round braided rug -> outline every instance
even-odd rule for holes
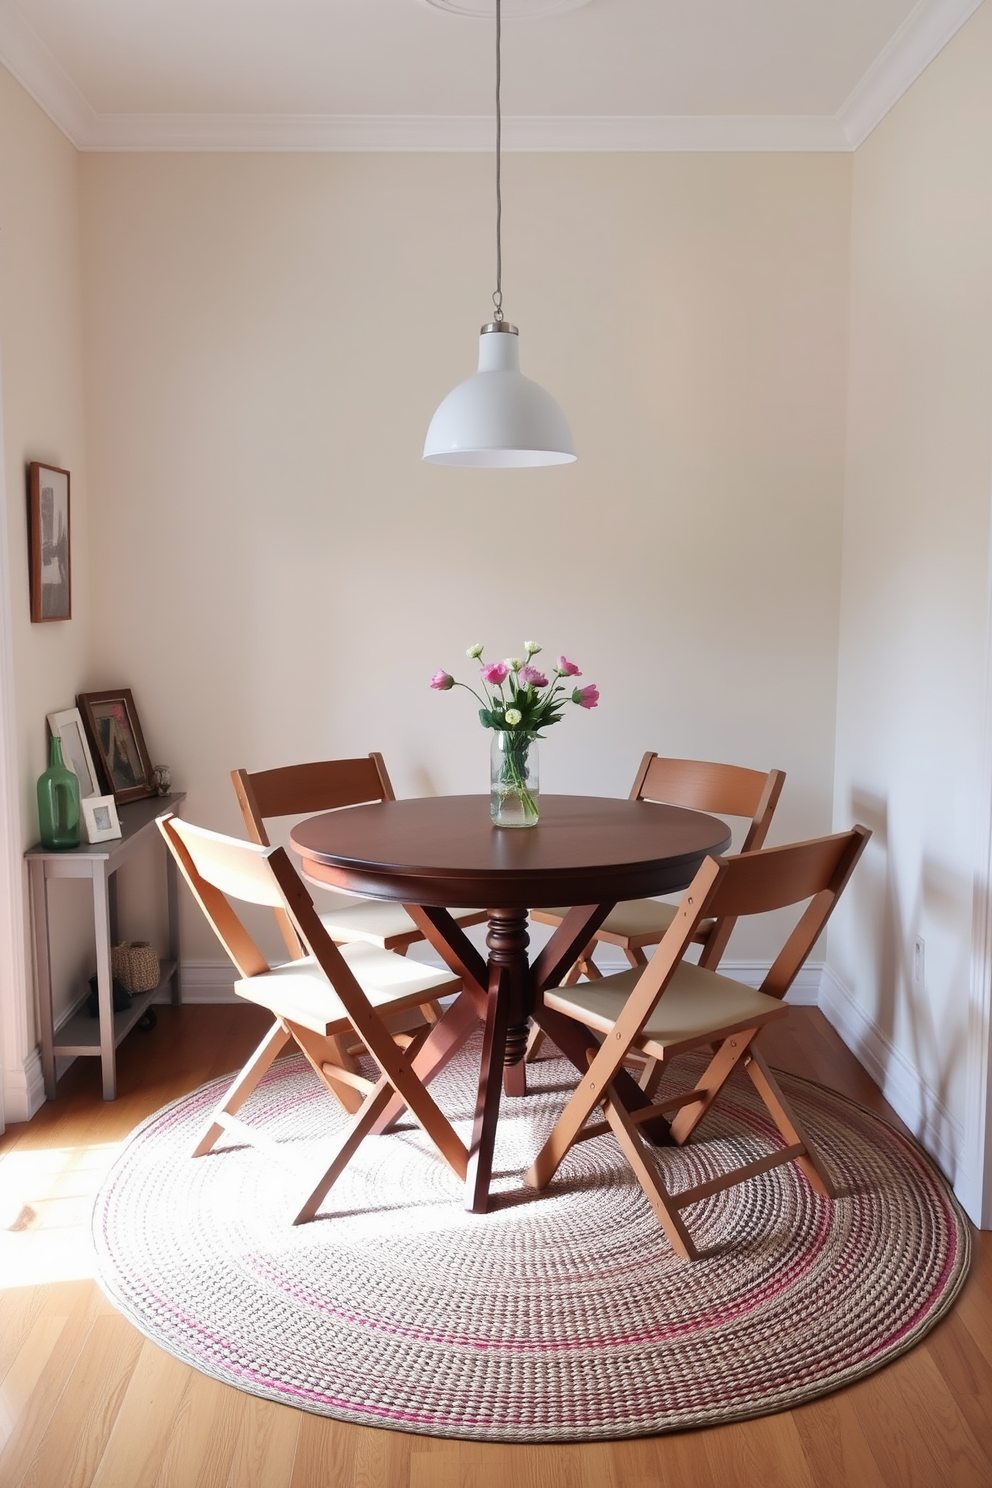
[[[460,1185],[415,1126],[365,1142],[312,1223],[294,1228],[289,1218],[327,1161],[323,1150],[346,1118],[301,1058],[278,1062],[240,1114],[279,1145],[274,1155],[225,1138],[212,1154],[193,1160],[187,1155],[227,1081],[210,1084],[150,1117],[128,1140],[95,1203],[94,1234],[103,1289],[140,1330],[191,1366],[245,1391],[342,1420],[441,1436],[507,1441],[573,1441],[648,1434],[745,1418],[793,1406],[872,1372],[916,1343],[949,1308],[969,1268],[970,1226],[946,1184],[920,1149],[871,1112],[820,1086],[782,1074],[783,1085],[840,1188],[838,1200],[817,1199],[794,1164],[785,1165],[683,1211],[702,1258],[693,1264],[677,1260],[611,1135],[578,1145],[543,1195],[522,1188],[522,1177],[575,1083],[572,1067],[557,1057],[528,1067],[531,1095],[502,1101],[491,1212],[466,1214]],[[767,1151],[779,1141],[746,1076],[739,1076],[684,1149],[659,1149],[669,1188],[677,1191]],[[464,1049],[433,1086],[440,1105],[467,1136],[477,1080],[479,1045]]]

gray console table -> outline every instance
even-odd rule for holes
[[[38,983],[42,1062],[46,1099],[56,1099],[56,1056],[100,1056],[104,1100],[116,1098],[116,1048],[163,986],[172,981],[172,1003],[181,1003],[178,879],[176,865],[156,826],[156,818],[166,810],[177,811],[185,792],[136,801],[119,807],[122,838],[62,851],[49,850],[37,845],[25,853],[29,871],[31,913]],[[165,856],[169,943],[157,988],[134,996],[129,1010],[113,1013],[111,946],[118,942],[116,871],[135,851],[152,846],[156,839]],[[48,883],[53,878],[88,878],[92,885],[97,966],[99,1018],[91,1018],[83,1005],[74,1010],[56,1030],[54,1023],[50,957]]]

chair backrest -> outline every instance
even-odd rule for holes
[[[250,902],[284,906],[273,882],[268,861],[273,850],[231,839],[192,825],[167,812],[158,818],[158,825],[190,889],[229,956],[243,977],[258,975],[270,969],[269,964],[227,899],[227,893]]]
[[[270,845],[264,821],[283,816],[313,814],[359,804],[394,800],[395,796],[381,754],[374,752],[365,757],[306,763],[250,773],[242,769],[232,770],[232,778],[249,834],[254,842]]]
[[[749,818],[750,824],[739,852],[751,852],[763,845],[785,781],[785,772],[775,769],[765,772],[739,766],[703,761],[663,758],[649,751],[643,757],[630,793],[630,799],[644,799],[717,814]]]
[[[708,918],[733,921],[744,915],[759,914],[809,901],[762,983],[760,991],[780,999],[785,996],[827,922],[872,833],[858,824],[850,832],[727,858],[712,856],[704,861],[682,899],[675,918],[631,994],[624,1021],[633,1019],[637,1027],[651,1012],[686,953],[701,922]],[[720,956],[708,942],[700,956],[699,965],[714,970]]]
[[[725,860],[726,870],[712,889],[709,913],[720,919],[764,913],[809,900],[808,904],[761,985],[761,991],[781,999],[785,995],[822,932],[871,835],[870,829],[857,824],[851,831],[787,846],[769,849]],[[705,964],[708,945],[699,960]]]
[[[244,978],[258,975],[272,969],[230,904],[230,898],[280,909],[287,917],[305,954],[312,954],[337,993],[349,1016],[359,1020],[372,1014],[372,1008],[339,951],[320,922],[312,900],[283,848],[264,846],[231,838],[188,823],[169,812],[158,818],[158,824],[190,888],[229,956]]]
[[[745,767],[704,761],[664,758],[649,750],[643,757],[630,793],[630,799],[644,799],[712,813],[750,819],[745,836],[738,850],[743,854],[762,848],[785,781],[785,772],[777,769],[764,772]],[[735,925],[735,916],[721,917],[709,931],[704,942],[708,965],[715,966],[726,949]]]
[[[271,845],[265,822],[273,818],[308,815],[354,805],[396,800],[381,753],[373,752],[366,757],[306,763],[251,773],[243,769],[232,770],[232,779],[249,836],[253,842],[266,846]],[[284,910],[278,906],[275,911],[280,930],[291,957],[298,958],[305,953]]]

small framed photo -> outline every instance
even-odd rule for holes
[[[122,688],[78,695],[77,701],[93,751],[115,800],[118,805],[157,794],[151,764],[144,741],[131,691]]]
[[[101,785],[87,739],[81,715],[77,707],[46,715],[52,737],[57,736],[61,738],[63,762],[77,775],[81,799],[100,794]]]
[[[81,802],[81,811],[87,842],[94,844],[121,837],[122,833],[114,796],[108,794],[84,798]]]
[[[71,576],[69,471],[31,461],[29,468],[30,609],[32,622],[61,621],[71,619]]]

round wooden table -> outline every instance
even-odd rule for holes
[[[487,1205],[502,1075],[507,1094],[523,1094],[528,1021],[532,1016],[584,1075],[587,1049],[597,1047],[585,1027],[543,1006],[544,989],[559,983],[617,901],[685,889],[706,856],[724,851],[731,839],[726,823],[706,814],[644,801],[578,796],[541,796],[539,825],[531,828],[496,828],[490,821],[488,796],[457,796],[383,802],[323,814],[298,824],[289,837],[308,879],[320,885],[402,902],[450,968],[461,977],[464,990],[418,1052],[413,1067],[426,1082],[435,1076],[483,1019],[485,1028],[478,1101],[470,1156],[468,1207],[482,1211]],[[574,905],[532,966],[528,956],[528,909]],[[488,964],[447,912],[450,906],[486,908],[489,917]],[[646,1102],[632,1078],[624,1076],[623,1098],[630,1109]],[[377,1126],[380,1131],[395,1119],[399,1108],[395,1101]]]

